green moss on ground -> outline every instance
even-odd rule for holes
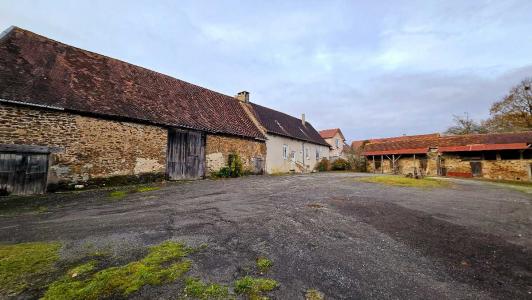
[[[430,188],[438,188],[449,187],[452,185],[446,181],[433,178],[427,178],[417,179],[399,176],[386,175],[388,176],[378,176],[358,178],[354,180],[361,182],[374,183],[396,186],[405,187]]]
[[[67,275],[50,285],[43,298],[44,299],[96,299],[107,298],[115,295],[120,296],[127,296],[137,291],[142,287],[146,285],[159,285],[179,279],[191,268],[191,261],[186,258],[193,249],[186,247],[184,244],[168,241],[161,244],[151,247],[147,256],[142,259],[123,266],[113,267],[94,272],[94,266],[89,263],[77,267],[71,270]],[[83,272],[77,276],[72,276],[75,271]]]
[[[306,292],[305,296],[305,300],[323,300],[324,298],[324,294],[319,291],[315,289],[308,289]]]
[[[120,200],[124,198],[127,194],[127,191],[121,190],[114,190],[116,191],[112,191],[109,193],[109,197],[113,200]]]
[[[141,186],[143,187],[138,187],[136,191],[137,192],[141,192],[139,193],[153,191],[161,189],[159,188],[161,187],[147,186]]]
[[[259,299],[269,299],[263,295],[275,289],[279,286],[278,282],[272,279],[264,278],[257,278],[249,276],[246,276],[240,279],[239,279],[234,282],[234,291],[236,294],[245,296],[252,300]]]
[[[184,297],[204,300],[211,299],[233,299],[230,297],[228,287],[215,283],[205,283],[199,279],[195,278],[188,278],[186,281],[186,285],[184,289]]]
[[[259,257],[256,262],[256,265],[258,269],[261,273],[266,273],[273,265],[272,261],[269,259],[265,257]]]
[[[25,243],[10,245],[0,245],[0,295],[8,295],[17,294],[23,291],[36,282],[40,281],[40,277],[54,271],[54,265],[59,258],[58,252],[62,244],[56,242],[48,243],[41,242],[39,243]]]

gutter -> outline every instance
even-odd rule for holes
[[[104,114],[66,109],[62,107],[48,105],[38,104],[28,102],[11,100],[0,98],[0,103],[5,103],[24,106],[34,107],[54,110],[61,111],[70,112],[81,115],[112,119],[120,121],[123,121],[135,123],[145,123],[156,126],[165,127],[170,127],[186,129],[201,131],[212,134],[223,134],[261,141],[267,141],[264,139],[257,137],[246,136],[242,135],[215,130],[204,128],[195,128],[190,126],[182,125],[173,125],[162,123],[154,122],[149,120],[120,116],[116,115]]]
[[[19,101],[9,100],[0,98],[0,103],[7,103],[20,105],[36,107],[64,111],[65,109],[61,107],[53,106],[38,104],[31,103]],[[1,40],[1,36],[0,38]]]

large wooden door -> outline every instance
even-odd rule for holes
[[[193,179],[198,179],[204,177],[205,173],[205,134],[195,131],[190,131],[174,129],[169,129],[168,134],[167,161],[167,176],[170,180]]]
[[[48,164],[48,154],[38,153],[6,153],[0,152],[0,194],[13,194],[22,195],[43,193],[46,191]]]

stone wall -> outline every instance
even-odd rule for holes
[[[266,145],[264,142],[230,136],[214,135],[207,135],[206,146],[206,164],[207,176],[212,172],[218,171],[221,167],[227,166],[229,153],[237,153],[242,160],[245,170],[252,172],[255,170],[254,166],[257,158],[265,162],[266,156]]]
[[[424,175],[432,176],[437,175],[436,157],[432,152],[427,155],[416,155],[415,161],[412,155],[403,155],[395,162],[398,174],[405,175],[409,174],[413,174],[415,169],[420,171],[422,167],[422,160],[426,160],[426,167],[423,171]],[[382,162],[382,167],[376,170],[377,173],[392,174],[393,172],[393,165],[391,160],[392,156],[389,155],[390,159],[385,156]],[[373,172],[373,161],[370,156],[367,161],[367,168],[368,172]],[[381,156],[375,156],[375,160],[378,167],[378,162],[381,161]]]
[[[515,159],[511,160],[481,160],[482,178],[505,180],[518,180],[525,181],[530,180],[530,166],[532,163],[532,159]],[[448,174],[462,174],[465,176],[471,174],[471,166],[469,160],[463,160],[457,155],[446,154],[441,157],[445,159],[445,165]]]
[[[92,179],[117,175],[138,175],[146,173],[164,173],[165,169],[167,130],[159,127],[126,122],[112,121],[77,115],[60,111],[36,109],[20,106],[15,106],[0,104],[0,143],[7,144],[16,144],[37,145],[62,148],[61,152],[50,154],[49,184],[64,182],[84,182]]]
[[[532,163],[532,159],[525,159],[503,160],[480,160],[482,171],[482,178],[504,180],[522,180],[520,181],[532,180],[532,171],[531,167]],[[471,170],[470,160],[464,160],[458,155],[450,153],[446,153],[439,156],[444,160],[443,165],[447,170],[447,174],[451,176],[472,177]],[[398,166],[399,174],[405,175],[409,173],[413,173],[414,167],[421,168],[421,160],[417,156],[415,165],[412,156],[402,156],[396,163]],[[438,176],[438,152],[429,152],[427,156],[427,167],[425,175],[430,176]],[[380,174],[382,169],[384,174],[392,174],[392,168],[391,161],[384,156],[383,168],[375,171]],[[373,173],[373,163],[370,156],[367,161],[367,168],[368,172]],[[375,156],[376,161],[380,161],[380,156]]]

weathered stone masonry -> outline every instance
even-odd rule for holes
[[[165,169],[167,129],[149,125],[98,119],[60,111],[35,109],[21,106],[11,106],[0,104],[0,143],[7,144],[17,144],[36,145],[62,148],[60,152],[51,154],[48,183],[69,182],[83,182],[90,179],[120,175],[137,175],[145,173],[164,173]]]
[[[231,153],[238,153],[242,160],[245,169],[251,171],[253,168],[253,161],[258,158],[265,160],[266,156],[266,142],[252,141],[248,139],[217,135],[207,135],[206,148],[206,154],[207,172],[208,174],[219,169],[227,164],[228,160],[228,155]]]
[[[85,182],[97,178],[150,174],[164,175],[166,166],[167,128],[137,123],[110,120],[78,115],[62,111],[0,104],[0,144],[12,144],[35,145],[62,148],[59,152],[50,154],[48,184]],[[208,172],[216,171],[227,164],[228,155],[233,152],[239,153],[245,168],[251,171],[255,159],[259,158],[264,160],[266,156],[266,146],[264,142],[231,136],[207,134],[206,149],[206,168]]]

